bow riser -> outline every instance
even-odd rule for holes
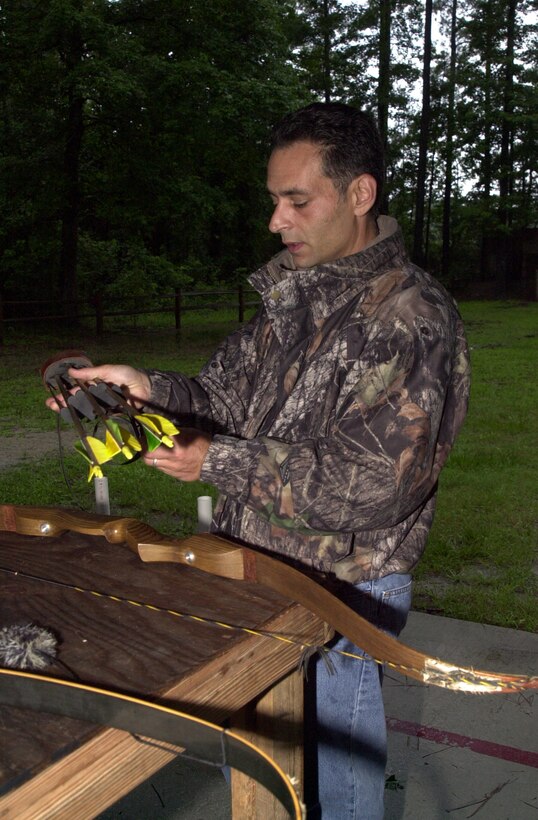
[[[246,580],[243,548],[217,536],[212,535],[194,536],[180,540],[168,538],[141,521],[131,518],[118,518],[80,511],[76,513],[65,510],[7,505],[0,505],[0,529],[30,536],[57,537],[69,530],[92,536],[104,536],[109,543],[118,544],[124,543],[145,562],[173,562],[195,567],[200,570],[235,580]]]

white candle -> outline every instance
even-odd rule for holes
[[[97,514],[110,515],[110,503],[109,496],[108,479],[105,477],[94,477],[95,502],[95,506]]]
[[[198,532],[209,532],[210,530],[212,518],[212,496],[199,496],[197,500],[198,528]]]

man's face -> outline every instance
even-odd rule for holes
[[[331,179],[323,173],[319,146],[304,140],[273,151],[268,164],[267,186],[275,207],[269,226],[271,232],[280,233],[283,244],[287,246],[298,268],[305,268],[332,261],[358,252],[364,246],[363,227],[356,215],[354,198],[351,185],[345,195],[341,195],[336,189]]]

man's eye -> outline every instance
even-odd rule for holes
[[[295,208],[301,208],[305,207],[308,203],[307,201],[302,201],[304,202],[295,202],[294,205]]]

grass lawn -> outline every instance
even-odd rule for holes
[[[441,477],[438,510],[424,560],[418,568],[414,607],[464,619],[538,631],[538,553],[537,549],[538,505],[537,451],[538,437],[538,304],[492,302],[486,303],[472,302],[460,304],[471,349],[473,377],[469,414],[455,448]]]
[[[448,616],[534,631],[538,631],[538,591],[536,446],[538,442],[537,386],[538,304],[498,302],[460,304],[472,350],[473,384],[469,414],[455,449],[441,477],[438,510],[426,554],[416,573],[415,608]],[[131,325],[107,330],[102,338],[95,338],[91,328],[75,332],[51,332],[50,328],[9,326],[0,356],[0,438],[23,436],[28,431],[54,432],[56,420],[44,406],[45,395],[38,372],[43,360],[64,348],[83,348],[96,364],[108,361],[124,361],[140,366],[176,369],[193,375],[225,335],[238,325],[232,312],[188,313],[180,337],[160,319],[142,327]],[[186,534],[195,526],[197,494],[215,494],[212,488],[202,484],[179,484],[139,463],[123,467],[107,467],[113,512],[140,517],[167,533]],[[38,457],[29,464],[0,471],[0,503],[93,507],[92,491],[85,479],[85,467],[77,454],[65,453],[66,484],[57,455]]]

